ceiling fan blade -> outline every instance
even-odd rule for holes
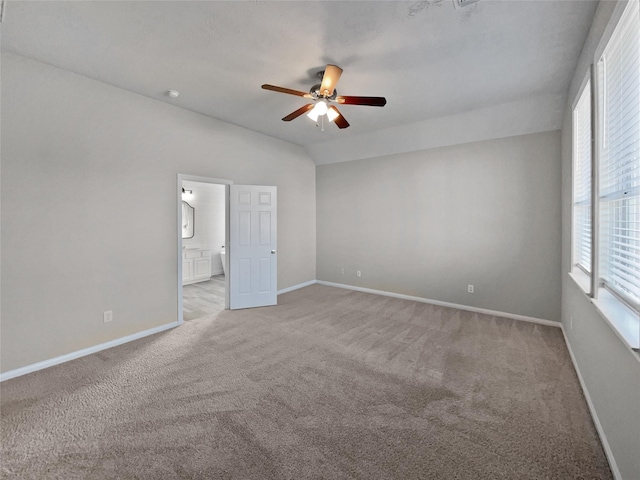
[[[383,97],[373,97],[351,96],[339,96],[334,100],[340,104],[355,105],[363,105],[383,107],[386,103],[386,99]]]
[[[308,104],[304,106],[295,111],[288,115],[281,119],[284,121],[290,121],[298,117],[307,112],[314,107],[314,104]]]
[[[328,64],[325,69],[322,79],[321,87],[320,88],[320,92],[322,95],[331,96],[340,77],[343,71],[341,68],[335,65]]]
[[[351,126],[341,113],[335,106],[331,105],[328,110],[333,110],[338,116],[332,121],[341,129]]]
[[[267,84],[263,84],[261,88],[277,92],[282,93],[299,96],[307,98],[312,98],[312,96],[308,93],[301,91],[276,86]]]

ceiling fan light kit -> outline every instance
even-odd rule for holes
[[[304,106],[284,117],[282,121],[290,121],[305,113],[317,124],[319,118],[322,122],[326,114],[329,122],[334,122],[341,129],[346,128],[350,125],[335,105],[331,105],[331,102],[348,105],[363,105],[383,107],[386,103],[386,98],[379,97],[338,96],[335,87],[343,71],[339,66],[328,64],[324,70],[318,73],[321,83],[311,87],[309,93],[267,84],[262,85],[263,89],[302,97],[315,101]]]
[[[327,104],[325,100],[320,100],[316,102],[314,107],[306,115],[315,122],[317,122],[319,116],[325,115],[329,112]],[[333,118],[329,118],[329,122],[335,119],[335,113]]]
[[[329,108],[326,113],[327,116],[330,122],[333,122],[339,115],[338,111],[335,109],[333,109]]]

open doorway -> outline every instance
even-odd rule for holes
[[[179,273],[178,277],[179,317],[180,322],[214,315],[228,307],[228,289],[229,285],[227,271],[228,260],[226,254],[228,239],[228,185],[233,182],[218,179],[179,175],[178,180],[178,224],[179,248],[178,255]]]

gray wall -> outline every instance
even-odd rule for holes
[[[317,166],[317,279],[556,321],[560,319],[560,131],[553,131],[407,153],[384,157]],[[467,293],[467,284],[475,284],[475,294]],[[362,278],[356,277],[356,270],[362,270]]]
[[[279,254],[278,285],[280,289],[315,279],[315,165],[302,148],[18,56],[2,54],[2,276],[1,368],[4,372],[177,320],[177,229],[176,186],[178,173],[230,179],[239,184],[262,184],[278,186]],[[114,322],[103,324],[102,312],[113,309]]]
[[[613,330],[598,313],[593,305],[568,275],[571,268],[571,216],[572,182],[572,106],[597,51],[601,51],[604,42],[611,34],[610,19],[617,20],[625,2],[600,2],[570,87],[562,131],[562,319],[566,336],[588,391],[604,434],[614,456],[616,464],[622,478],[630,480],[640,479],[640,364],[635,354],[625,346]]]

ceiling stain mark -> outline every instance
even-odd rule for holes
[[[461,22],[465,22],[470,20],[472,16],[478,12],[479,3],[475,3],[466,7],[466,9],[462,12],[460,16],[460,20]]]
[[[428,10],[429,6],[435,6],[440,7],[443,1],[444,0],[423,0],[414,3],[409,7],[408,12],[408,17],[414,17],[420,14],[424,11]]]
[[[415,3],[411,6],[409,8],[408,16],[412,17],[417,15],[423,11],[424,9],[428,8],[428,1],[427,2],[426,0]]]

